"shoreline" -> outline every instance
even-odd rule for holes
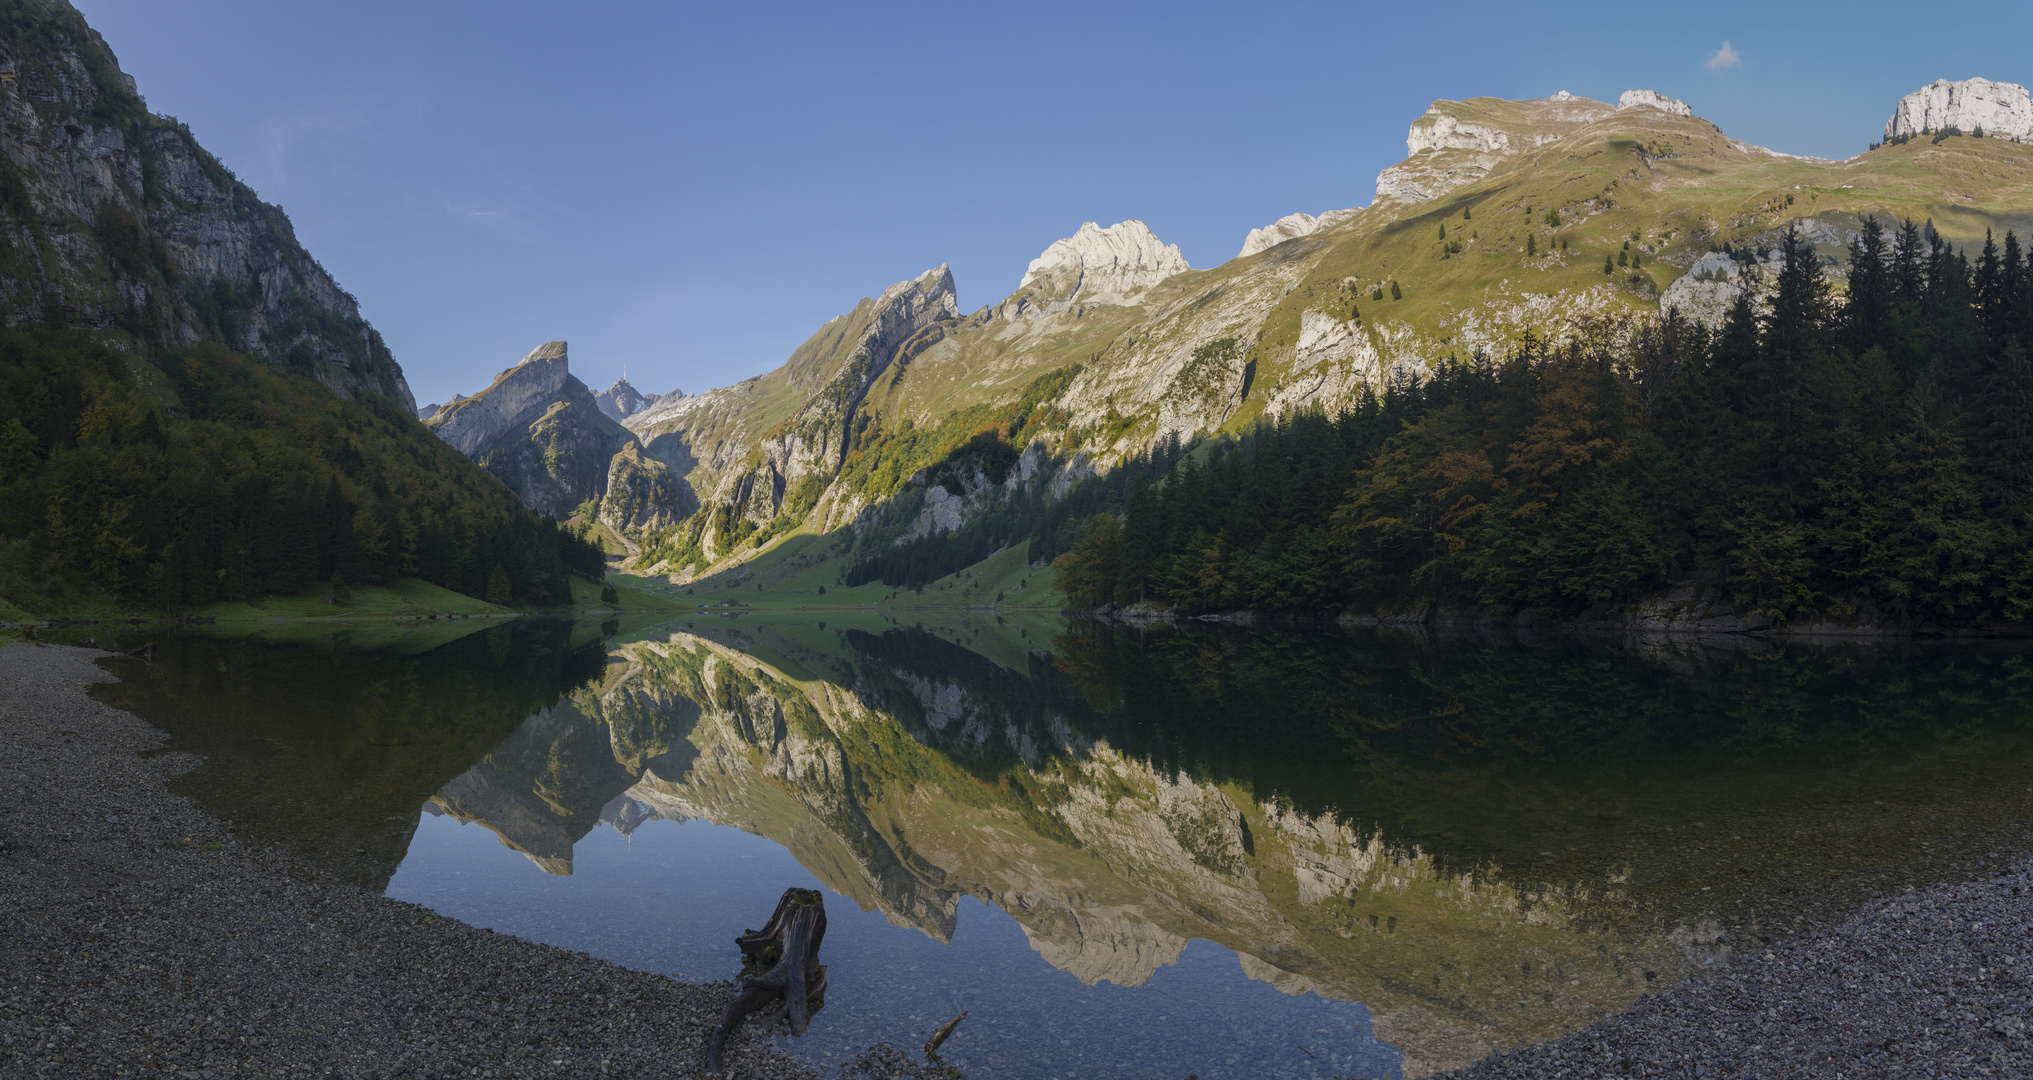
[[[704,1076],[704,1046],[732,985],[687,983],[478,928],[325,876],[280,851],[242,846],[221,823],[165,787],[196,759],[161,751],[166,734],[87,695],[91,684],[114,681],[97,650],[21,644],[0,651],[0,1074],[46,1076]],[[1942,884],[1870,902],[1837,923],[1809,924],[1776,940],[1733,942],[1738,961],[1712,977],[1666,990],[1560,1039],[1500,1053],[1444,1076],[1501,1077],[2033,1075],[2033,857],[1987,857],[1982,879]],[[729,1063],[740,1077],[814,1077],[747,1024],[730,1041]],[[886,1047],[844,1076],[942,1076]]]
[[[195,761],[187,754],[160,752],[168,736],[141,720],[90,698],[88,687],[116,679],[97,664],[100,650],[30,644],[0,648],[0,1050],[0,1073],[11,1076],[316,1077],[705,1077],[705,1044],[732,991],[732,983],[689,983],[484,929],[331,878],[278,851],[242,846],[226,827],[165,786]],[[727,1049],[730,1072],[744,1078],[810,1078],[818,1073],[773,1048],[757,1023],[737,1027]],[[861,1076],[915,1075],[898,1053],[875,1053],[863,1060]]]
[[[1983,878],[1934,886],[1875,901],[1834,927],[1811,926],[1784,940],[1751,938],[1742,945],[1742,960],[1713,976],[1641,998],[1635,1006],[1556,1040],[1500,1053],[1443,1076],[1463,1080],[1511,1078],[1754,1077],[2033,1077],[2033,858],[2020,856]]]

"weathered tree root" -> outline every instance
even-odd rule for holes
[[[968,1015],[968,1011],[963,1011],[940,1028],[928,1041],[924,1049],[928,1064],[936,1065],[943,1063],[937,1053],[938,1048],[949,1038],[960,1023]]]
[[[708,1071],[723,1073],[725,1039],[744,1017],[778,995],[783,1004],[767,1018],[769,1026],[788,1015],[793,1035],[801,1036],[809,1025],[812,1001],[822,996],[827,978],[817,959],[826,925],[822,894],[815,890],[787,888],[763,931],[749,930],[735,940],[748,967],[770,965],[766,971],[742,978],[736,994],[713,1031],[708,1048]]]

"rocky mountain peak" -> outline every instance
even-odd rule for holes
[[[1647,89],[1634,89],[1623,92],[1619,99],[1617,110],[1622,111],[1640,107],[1657,109],[1676,116],[1693,117],[1692,109],[1684,101],[1669,98],[1655,91]]]
[[[2033,139],[2033,97],[2024,85],[1974,78],[1958,81],[1938,80],[1902,98],[1884,127],[1886,141],[1901,136],[1914,136],[1953,127],[1969,133],[1981,128],[1987,136],[2022,140]]]
[[[498,374],[488,388],[465,400],[454,400],[426,421],[441,438],[470,457],[476,457],[521,421],[527,423],[526,413],[557,396],[570,378],[567,342],[552,341],[536,347],[513,367]]]
[[[1067,295],[1091,304],[1121,303],[1138,293],[1191,268],[1176,245],[1166,245],[1140,220],[1131,219],[1103,229],[1093,222],[1083,223],[1073,236],[1055,241],[1030,263],[1018,290],[1047,278],[1057,279],[1054,284],[1071,286]]]
[[[606,389],[595,394],[595,400],[601,412],[617,422],[642,411],[667,396],[682,398],[686,395],[680,390],[672,390],[669,395],[647,394],[639,391],[623,376]]]
[[[943,263],[912,279],[888,286],[874,302],[879,313],[901,303],[911,319],[926,318],[957,317],[959,312],[955,282],[948,265]]]

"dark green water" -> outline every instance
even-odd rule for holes
[[[101,691],[206,759],[177,786],[242,832],[343,876],[482,924],[691,978],[731,974],[729,937],[790,883],[828,887],[833,994],[813,1035],[790,1048],[821,1064],[881,1037],[906,1045],[962,1007],[974,1011],[949,1055],[973,1076],[1419,1074],[1567,1029],[1719,964],[1761,936],[1844,915],[1871,896],[1973,873],[2033,841],[2033,653],[2012,645],[1938,644],[1812,648],[1734,640],[1719,647],[1200,627],[1151,632],[1074,623],[1045,650],[989,625],[964,634],[820,621],[697,620],[611,638],[614,627],[522,621],[445,642],[258,644],[188,636],[163,643],[153,663],[113,661],[124,682]]]

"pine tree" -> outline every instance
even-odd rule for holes
[[[1398,283],[1393,279],[1390,284],[1390,294],[1393,301],[1402,300],[1402,293]]]
[[[1602,272],[1606,275],[1611,275],[1614,271],[1614,260],[1612,256],[1606,254],[1604,266]]]
[[[1617,266],[1624,267],[1629,265],[1629,255],[1627,250],[1625,251],[1620,251],[1616,257]]]
[[[1536,256],[1536,239],[1535,235],[1528,234],[1527,247],[1526,253],[1528,257]]]
[[[510,605],[512,595],[508,576],[504,567],[498,562],[494,564],[487,580],[485,599],[488,603],[501,606]]]

